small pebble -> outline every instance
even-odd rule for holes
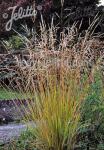
[[[4,121],[7,119],[3,118],[3,122]]]
[[[3,111],[6,111],[6,108],[3,108]]]

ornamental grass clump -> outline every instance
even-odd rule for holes
[[[97,51],[98,50],[94,49],[96,39],[90,36],[89,29],[84,37],[80,36],[74,24],[71,28],[66,28],[61,31],[58,37],[57,28],[52,25],[48,30],[45,25],[43,21],[40,27],[40,35],[35,34],[30,40],[26,36],[19,35],[26,45],[26,49],[28,53],[25,58],[20,59],[19,57],[15,56],[16,64],[14,71],[16,74],[12,79],[11,84],[15,80],[16,88],[21,94],[25,92],[28,96],[26,100],[27,101],[26,106],[23,107],[24,113],[24,121],[28,122],[32,121],[35,126],[30,126],[35,136],[34,140],[35,148],[39,150],[73,150],[75,146],[77,134],[79,127],[81,115],[81,108],[85,99],[88,96],[89,86],[90,83],[94,82],[93,74],[100,63],[101,53],[96,58]]]
[[[38,80],[38,87],[34,92],[34,98],[32,94],[32,98],[31,102],[27,102],[28,104],[25,113],[25,117],[24,119],[27,123],[27,121],[31,121],[35,123],[35,127],[32,127],[32,132],[34,133],[35,137],[34,141],[35,143],[36,148],[40,150],[70,150],[74,148],[74,145],[76,141],[76,135],[79,127],[79,123],[81,114],[80,110],[83,103],[87,95],[88,90],[89,86],[88,81],[89,80],[83,79],[80,80],[80,76],[78,72],[78,70],[66,70],[66,68],[60,69],[60,74],[57,75],[57,73],[51,74],[48,72],[45,73],[45,77],[41,76]]]

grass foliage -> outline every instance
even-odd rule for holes
[[[42,79],[40,79],[39,84],[39,93],[36,92],[35,95],[34,99],[31,104],[28,105],[29,111],[29,112],[26,116],[26,121],[33,120],[31,121],[35,122],[36,126],[33,131],[36,137],[36,147],[40,150],[47,150],[51,149],[58,150],[63,150],[66,148],[69,150],[74,146],[75,139],[78,128],[78,126],[80,119],[80,115],[81,103],[83,103],[88,91],[88,86],[89,88],[87,81],[86,82],[87,84],[79,82],[77,72],[72,71],[64,74],[62,74],[61,73],[60,80],[56,78],[56,75],[48,75],[47,78],[46,84],[44,83]]]

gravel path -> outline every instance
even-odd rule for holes
[[[22,124],[9,124],[11,125],[0,126],[0,143],[1,145],[4,144],[8,143],[9,141],[15,138],[18,138],[18,135],[19,137],[22,131],[26,131],[27,126]]]

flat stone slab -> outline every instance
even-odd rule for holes
[[[17,139],[23,131],[26,131],[27,127],[27,125],[21,124],[12,124],[8,125],[0,126],[0,145],[5,144],[9,142],[14,139]]]

